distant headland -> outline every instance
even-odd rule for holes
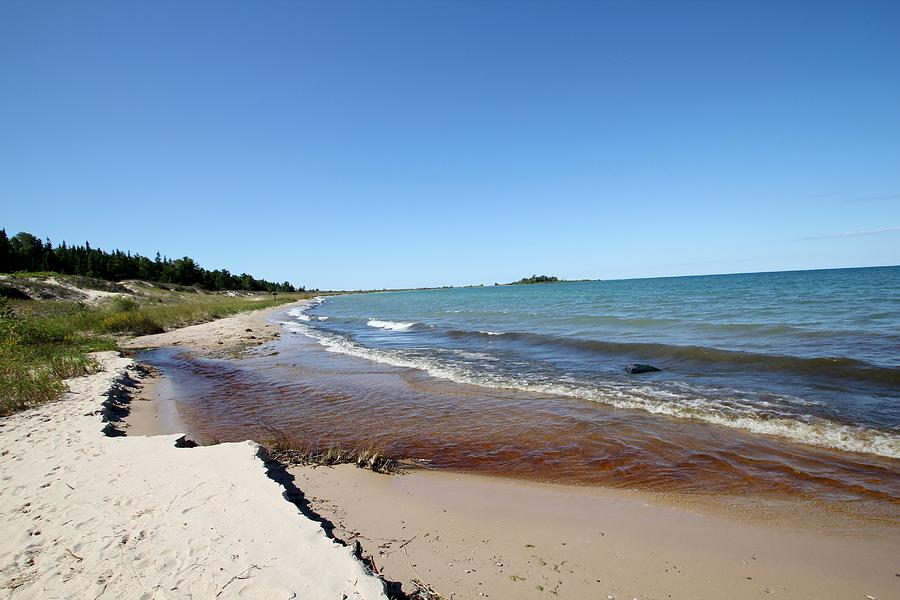
[[[557,283],[568,283],[575,282],[592,281],[589,279],[571,280],[561,279],[555,276],[539,275],[531,275],[533,276],[523,278],[517,281],[503,284],[497,283],[493,284],[496,286],[523,285]]]
[[[530,277],[526,277],[514,282],[510,283],[506,285],[523,285],[532,284],[555,283],[560,282],[560,279],[554,276],[540,275],[533,275]]]

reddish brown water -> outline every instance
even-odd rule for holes
[[[191,435],[203,442],[240,440],[259,436],[261,425],[275,426],[299,444],[352,446],[372,442],[382,444],[394,456],[425,459],[435,467],[559,482],[693,493],[793,497],[839,502],[872,503],[892,511],[900,507],[900,460],[821,449],[714,425],[614,408],[587,401],[460,385],[432,378],[416,370],[397,368],[324,351],[312,342],[294,337],[290,343],[277,343],[278,356],[263,356],[235,362],[194,359],[173,350],[150,351],[138,358],[159,366],[169,379],[178,410]]]

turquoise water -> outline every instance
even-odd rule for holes
[[[900,456],[900,267],[872,268],[432,290],[329,297],[306,309],[291,311],[286,326],[317,341],[327,350],[420,371],[434,377],[496,390],[502,389],[549,394],[563,402],[587,400],[615,408],[630,409],[735,428],[761,436],[777,436],[790,442],[896,458]],[[630,376],[623,368],[633,362],[650,363],[662,371]]]

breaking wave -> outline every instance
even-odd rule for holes
[[[414,325],[414,323],[408,322],[397,322],[371,319],[366,323],[370,327],[396,331],[402,331],[407,330]]]
[[[507,389],[589,400],[618,408],[642,410],[649,413],[702,421],[760,434],[778,436],[799,443],[845,451],[900,458],[900,436],[873,428],[839,423],[821,417],[790,415],[774,410],[767,412],[760,410],[760,405],[743,405],[737,401],[715,400],[689,393],[689,387],[681,394],[644,385],[612,381],[601,384],[567,380],[547,381],[524,374],[513,376],[479,370],[402,349],[365,347],[345,337],[294,321],[282,323],[286,329],[316,340],[326,350],[404,368],[420,369],[432,376],[460,383],[490,388]],[[657,355],[707,358],[714,354],[765,365],[772,357],[700,348],[661,347],[655,344],[611,344],[566,340],[566,342],[627,352],[655,350]],[[828,359],[810,360],[776,356],[774,360],[788,359],[791,369],[803,368],[814,373],[825,369],[866,369],[850,359],[834,360]],[[399,323],[371,319],[367,324],[372,327],[401,331],[409,329],[415,323]],[[467,335],[512,335],[522,337],[536,334],[500,334],[492,332],[460,332]]]

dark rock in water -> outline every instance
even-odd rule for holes
[[[636,363],[634,364],[629,364],[625,369],[626,372],[630,374],[640,374],[644,373],[661,371],[662,370],[651,365],[645,364],[640,364]]]

